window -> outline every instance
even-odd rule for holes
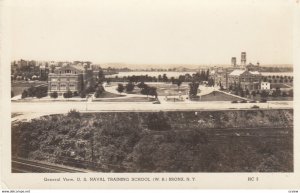
[[[70,84],[69,87],[69,89],[74,90],[75,90],[75,85],[74,84]]]
[[[66,88],[66,84],[60,84],[60,89],[65,90]]]
[[[51,90],[56,90],[57,89],[57,85],[56,84],[52,84],[51,86]]]

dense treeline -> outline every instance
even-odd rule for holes
[[[213,85],[214,84],[213,79],[209,78],[209,70],[205,71],[206,70],[201,70],[203,71],[192,74],[179,75],[179,77],[178,78],[172,77],[168,77],[167,74],[162,74],[157,76],[139,75],[138,76],[134,75],[132,76],[118,77],[118,75],[112,78],[106,78],[106,81],[111,82],[135,82],[133,83],[142,82],[168,82],[173,83],[178,80],[182,82],[197,82],[208,81],[210,85]]]
[[[81,114],[73,110],[67,115],[57,115],[47,116],[27,122],[12,124],[12,155],[32,159],[48,161],[59,164],[64,164],[77,167],[109,172],[256,172],[293,172],[293,110],[287,110],[246,110],[244,111],[233,111],[219,112],[215,111],[199,112],[160,112],[156,113],[138,112]]]

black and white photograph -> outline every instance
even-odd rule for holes
[[[9,136],[2,136],[9,141],[10,172],[15,175],[28,174],[74,173],[105,174],[169,174],[176,176],[182,173],[199,175],[204,174],[255,174],[292,175],[295,171],[294,105],[295,31],[295,7],[299,7],[298,1],[268,0],[259,1],[251,0],[234,1],[159,0],[130,0],[46,1],[34,0],[28,1],[15,0],[4,2],[8,24],[7,28],[9,45],[7,60],[1,66],[6,66],[9,85],[2,91],[8,93],[10,87],[10,121]],[[194,181],[190,178],[174,177],[174,181]],[[52,176],[43,178],[50,181],[63,180]],[[258,177],[251,177],[249,181],[258,181]],[[127,180],[120,177],[111,180]]]

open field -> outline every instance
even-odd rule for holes
[[[100,96],[99,98],[113,98],[122,97],[124,96],[120,95],[108,92],[104,91]]]
[[[23,91],[28,88],[32,86],[36,86],[46,84],[48,83],[44,81],[36,81],[32,82],[26,81],[18,81],[16,82],[12,82],[11,85],[11,89],[14,93],[15,96],[18,95],[22,94]]]
[[[155,99],[151,97],[147,98],[148,97],[133,97],[127,98],[123,97],[125,98],[120,97],[122,98],[107,99],[101,98],[97,98],[92,101],[99,102],[101,101],[102,102],[145,102],[154,101]]]
[[[197,111],[157,112],[117,112],[95,113],[74,113],[66,115],[57,115],[47,116],[24,123],[14,122],[12,126],[12,156],[43,161],[102,172],[293,172],[293,110],[244,110],[230,111]]]
[[[158,97],[159,96],[178,96],[179,94],[180,91],[181,93],[181,95],[186,95],[189,90],[189,89],[188,85],[181,85],[178,90],[178,86],[174,84],[148,84],[149,86],[153,86],[157,88]]]

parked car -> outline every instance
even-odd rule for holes
[[[241,101],[239,102],[241,103],[247,103],[247,100],[243,100]]]
[[[259,106],[255,105],[254,105],[250,108],[258,109],[256,108],[261,108]]]
[[[250,101],[248,102],[250,103],[256,103],[256,101],[254,100]]]
[[[237,103],[239,102],[235,100],[230,103]]]
[[[160,101],[155,101],[151,104],[161,104]]]

